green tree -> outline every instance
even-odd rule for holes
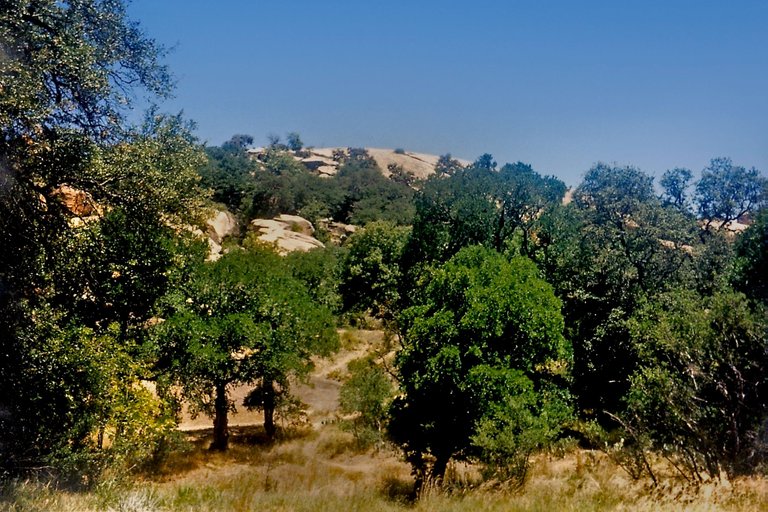
[[[754,223],[744,232],[736,244],[736,282],[739,289],[748,296],[768,303],[768,260],[768,208],[764,208],[757,216]]]
[[[734,165],[731,158],[721,158],[712,159],[709,166],[703,170],[700,180],[696,184],[694,200],[700,217],[705,220],[707,229],[711,227],[713,221],[720,221],[724,224],[737,219],[746,214],[756,211],[768,199],[768,180],[760,175],[759,171],[755,168],[747,169],[741,166]]]
[[[328,244],[325,248],[308,251],[295,251],[285,256],[286,262],[293,276],[302,282],[316,303],[325,307],[335,314],[340,313],[342,308],[342,298],[339,290],[341,278],[341,266],[345,253],[344,249]]]
[[[492,156],[485,154],[471,166],[454,170],[450,175],[435,175],[426,182],[416,197],[416,216],[414,220],[413,233],[407,251],[407,269],[418,267],[425,262],[436,261],[445,261],[463,247],[478,244],[504,251],[516,245],[524,255],[533,256],[537,245],[532,242],[540,218],[546,210],[559,204],[565,192],[565,185],[557,178],[540,176],[528,165],[522,163],[506,164],[497,172]]]
[[[290,378],[305,375],[311,367],[310,354],[328,354],[338,342],[330,313],[313,302],[301,282],[291,276],[283,260],[276,254],[268,250],[234,251],[215,262],[201,265],[189,281],[182,286],[171,315],[157,329],[160,367],[167,369],[195,411],[203,412],[213,418],[214,430],[212,449],[225,450],[228,445],[228,413],[235,405],[229,395],[231,385],[257,385],[249,404],[265,411],[265,428],[269,436],[275,435],[274,412],[281,399],[287,398]]]
[[[653,191],[652,178],[636,168],[598,164],[589,171],[574,192],[574,202],[544,220],[545,231],[538,234],[547,246],[540,257],[545,261],[547,274],[563,301],[568,335],[574,346],[574,389],[583,413],[606,420],[605,412],[616,413],[623,408],[622,398],[629,387],[629,378],[635,367],[636,359],[625,323],[644,298],[661,292],[673,286],[685,284],[695,287],[695,255],[699,247],[698,228],[693,219],[672,206],[663,206]]]
[[[495,197],[500,209],[496,226],[495,241],[497,250],[502,250],[504,241],[514,235],[515,231],[519,231],[522,237],[521,248],[522,254],[531,257],[535,249],[531,245],[531,238],[542,214],[549,208],[561,202],[566,190],[565,184],[557,178],[551,176],[543,177],[534,171],[532,167],[521,162],[513,164],[505,164],[496,176]]]
[[[401,394],[394,402],[391,410],[390,435],[403,449],[414,470],[419,485],[430,479],[440,482],[450,460],[478,459],[499,470],[512,461],[527,460],[529,453],[553,439],[568,414],[567,397],[561,386],[566,378],[570,359],[570,347],[564,338],[560,302],[549,285],[538,277],[538,270],[528,258],[514,257],[511,261],[489,249],[470,247],[461,250],[444,265],[436,269],[424,284],[423,300],[402,314],[403,347],[396,357]]]
[[[387,411],[394,392],[394,386],[391,378],[380,365],[369,357],[353,360],[348,365],[349,376],[340,389],[339,402],[341,411],[346,414],[355,414],[351,424],[354,435],[361,447],[366,447],[377,442],[381,441],[387,416]]]
[[[390,223],[376,222],[367,225],[362,229],[352,235],[345,243],[346,253],[342,266],[340,288],[346,310],[363,311],[370,311],[378,317],[391,318],[399,309],[402,273],[400,266],[400,261],[410,230],[404,227],[398,227]]]
[[[650,439],[652,447],[670,458],[692,482],[701,482],[703,473],[716,478],[723,469],[730,475],[752,470],[764,461],[768,452],[764,444],[764,423],[768,415],[768,377],[768,342],[765,312],[753,310],[743,295],[726,290],[705,298],[689,291],[675,290],[645,304],[629,322],[633,343],[639,355],[639,365],[631,380],[631,387],[626,399],[625,423],[635,437],[644,436]]]
[[[301,140],[300,135],[296,132],[289,132],[286,137],[286,144],[289,150],[296,152],[301,151],[304,145]]]
[[[681,210],[688,211],[689,207],[689,200],[686,192],[689,186],[690,181],[692,178],[692,173],[689,169],[681,168],[674,168],[664,172],[660,184],[664,190],[663,198],[666,203],[673,205]]]
[[[198,187],[195,169],[203,160],[187,125],[179,118],[149,113],[143,126],[130,126],[123,117],[141,90],[162,98],[169,92],[170,77],[159,59],[163,51],[126,17],[124,2],[11,0],[0,3],[0,182],[0,210],[0,356],[4,361],[0,375],[0,406],[4,430],[15,442],[2,445],[2,459],[15,466],[31,466],[58,453],[87,458],[102,445],[90,441],[113,428],[116,446],[121,444],[121,433],[140,430],[138,421],[151,426],[151,415],[133,416],[126,411],[149,411],[145,394],[136,391],[140,379],[149,376],[148,364],[141,356],[141,325],[152,313],[154,299],[163,294],[181,257],[168,247],[175,245],[173,232],[163,224],[192,221],[205,194]],[[74,193],[73,202],[65,194]]]
[[[463,168],[460,162],[452,157],[450,152],[439,157],[437,162],[435,166],[435,172],[437,176],[450,176],[454,174]]]
[[[254,140],[251,135],[243,134],[235,134],[227,141],[222,144],[221,148],[234,152],[244,152],[249,146],[253,144]]]

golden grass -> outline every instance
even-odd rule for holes
[[[331,361],[320,361],[313,375],[312,394],[300,397],[310,403],[310,425],[281,432],[279,440],[269,443],[260,424],[232,428],[231,449],[225,453],[209,452],[210,429],[185,432],[189,442],[175,446],[166,459],[129,480],[111,479],[88,493],[65,492],[37,482],[17,482],[0,490],[0,511],[80,512],[103,511],[125,512],[266,511],[444,511],[579,512],[608,511],[715,512],[724,511],[747,512],[768,510],[768,478],[752,477],[690,489],[681,484],[661,461],[654,461],[665,484],[655,488],[647,481],[633,481],[606,454],[578,449],[566,442],[551,454],[540,455],[533,459],[528,484],[521,490],[481,482],[476,468],[458,464],[449,469],[445,491],[429,493],[416,503],[411,502],[413,483],[409,468],[393,450],[361,451],[353,436],[333,423],[338,411],[329,407],[336,402],[335,396],[313,396],[319,393],[337,393],[339,383],[332,378],[344,372],[348,361],[372,350],[381,350],[384,340],[381,331],[348,330],[345,349]]]
[[[107,510],[125,512],[166,511],[433,511],[634,511],[682,511],[699,512],[764,510],[768,501],[768,482],[763,478],[755,477],[705,486],[696,491],[673,485],[663,488],[652,488],[647,481],[633,481],[603,453],[575,449],[564,455],[540,455],[533,462],[529,481],[522,491],[480,483],[473,468],[459,465],[449,473],[455,476],[443,492],[431,492],[416,504],[409,501],[412,485],[408,467],[393,451],[359,452],[345,434],[332,424],[319,429],[292,432],[274,444],[266,444],[258,429],[239,429],[235,433],[231,450],[226,453],[213,453],[205,449],[207,442],[203,434],[193,438],[189,449],[175,452],[162,464],[127,484],[101,487],[89,493],[68,493],[38,484],[20,483],[0,498],[0,511],[87,511]]]

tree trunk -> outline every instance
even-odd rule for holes
[[[210,448],[212,450],[225,451],[228,447],[228,401],[226,391],[226,383],[217,383],[215,391],[216,394],[214,404],[215,413],[213,431],[213,441]]]
[[[448,463],[450,460],[450,456],[442,456],[437,456],[432,468],[431,473],[431,479],[436,488],[441,488],[447,468]]]
[[[273,382],[270,382],[264,384],[264,397],[263,401],[264,419],[264,426],[266,434],[270,440],[274,438],[276,431],[276,427],[274,421],[274,413],[276,406],[276,394]]]

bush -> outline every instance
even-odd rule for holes
[[[394,387],[387,373],[370,358],[360,358],[349,363],[348,368],[350,374],[340,391],[340,400],[341,412],[356,415],[348,424],[348,429],[352,432],[360,448],[366,448],[379,443],[383,440],[383,432],[388,406],[393,394]]]
[[[700,297],[689,291],[670,292],[645,305],[630,323],[633,342],[639,358],[639,369],[631,376],[631,388],[626,398],[627,408],[622,420],[633,438],[649,440],[650,447],[661,452],[692,481],[701,481],[704,475],[717,478],[722,470],[731,475],[752,471],[762,463],[768,454],[764,441],[765,421],[768,416],[768,346],[766,318],[763,312],[755,312],[744,295],[726,290],[709,297]]]

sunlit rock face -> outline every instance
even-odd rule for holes
[[[284,255],[296,251],[308,251],[312,249],[324,247],[324,244],[312,236],[314,228],[310,222],[300,217],[291,215],[280,215],[272,219],[254,219],[250,224],[250,228],[259,233],[258,239],[263,242],[275,245],[279,253]]]

